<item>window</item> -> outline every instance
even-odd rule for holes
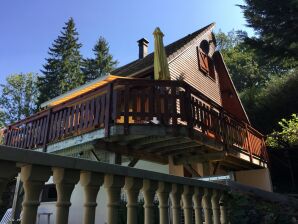
[[[200,45],[200,47],[197,47],[198,60],[199,68],[200,71],[207,76],[208,76],[214,80],[216,79],[214,65],[212,58],[208,56],[209,48],[208,42],[205,39]]]
[[[57,201],[57,193],[56,189],[55,184],[47,184],[49,185],[45,185],[42,191],[41,202],[50,202]]]

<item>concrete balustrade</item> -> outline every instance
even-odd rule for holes
[[[189,178],[179,177],[137,169],[115,165],[54,155],[26,150],[21,150],[0,145],[0,193],[3,192],[6,183],[16,176],[19,170],[24,189],[24,197],[22,213],[22,224],[35,224],[36,220],[37,210],[39,205],[40,194],[45,182],[52,176],[57,190],[56,215],[56,219],[55,223],[61,224],[68,223],[69,210],[72,205],[71,198],[75,185],[79,183],[82,187],[84,198],[84,202],[82,206],[83,214],[82,224],[94,224],[98,205],[96,201],[101,186],[103,186],[107,196],[106,213],[107,211],[107,224],[118,224],[119,208],[122,188],[127,196],[127,224],[138,224],[138,200],[140,191],[144,198],[144,224],[154,224],[154,201],[156,195],[159,203],[159,223],[164,224],[170,223],[171,219],[173,224],[181,223],[181,209],[183,210],[184,218],[186,224],[192,224],[193,220],[197,224],[203,224],[203,216],[205,224],[216,223],[228,223],[225,208],[225,198],[226,186],[208,182],[201,181]],[[193,218],[193,212],[195,215],[195,220]]]

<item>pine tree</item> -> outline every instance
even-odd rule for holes
[[[297,33],[298,25],[298,0],[282,0],[284,1],[276,0],[245,0],[246,5],[240,5],[241,9],[243,9],[245,17],[249,27],[252,27],[255,31],[257,35],[246,40],[252,47],[260,52],[265,59],[273,60],[278,63],[282,63],[283,65],[288,64],[288,66],[297,66],[298,48],[298,31]]]
[[[88,58],[84,60],[83,66],[82,70],[84,74],[86,82],[90,81],[99,77],[105,75],[110,72],[114,69],[118,62],[115,60],[113,60],[113,56],[109,53],[109,45],[107,41],[106,41],[104,37],[100,37],[92,50],[93,50],[95,57],[96,58]]]
[[[63,28],[61,33],[49,49],[49,58],[46,59],[46,63],[43,67],[42,73],[45,75],[39,78],[38,87],[39,87],[40,95],[38,99],[38,105],[61,94],[74,88],[84,83],[84,77],[81,71],[82,57],[79,51],[82,45],[78,41],[78,33],[76,30],[74,21],[71,17]]]

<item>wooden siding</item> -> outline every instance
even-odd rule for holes
[[[220,88],[222,99],[222,105],[224,109],[235,116],[236,118],[249,124],[250,123],[245,111],[238,96],[238,95],[227,70],[224,63],[223,59],[220,53],[216,52],[213,57],[215,62],[216,68],[220,75],[219,78]]]
[[[197,53],[197,48],[203,40],[207,40],[208,42],[212,40],[212,35],[211,31],[210,31],[194,41],[192,45],[186,49],[182,49],[180,54],[173,59],[169,63],[169,67],[171,78],[172,80],[176,80],[179,76],[183,74],[185,78],[184,82],[186,82],[220,105],[222,105],[218,76],[217,72],[215,71],[216,81],[201,72],[199,68]],[[215,50],[215,45],[211,42],[209,51],[209,55],[211,58]]]

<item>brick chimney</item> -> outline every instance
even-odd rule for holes
[[[147,39],[143,38],[137,41],[138,42],[139,50],[139,59],[141,59],[147,56],[148,52],[148,47],[149,41]]]

